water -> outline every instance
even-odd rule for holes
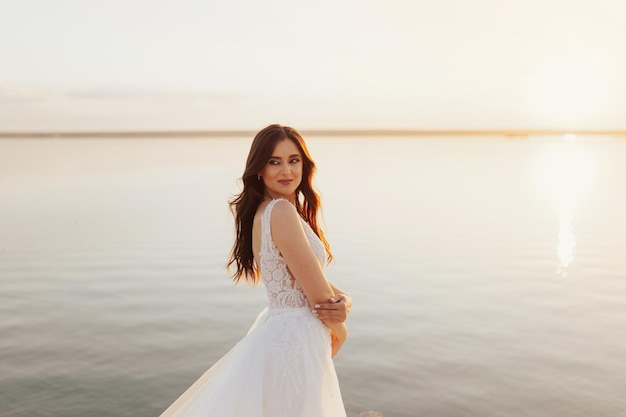
[[[322,193],[327,233],[337,260],[328,270],[328,278],[355,298],[349,322],[350,338],[335,360],[349,417],[371,409],[390,417],[626,416],[622,392],[626,382],[626,300],[625,221],[626,140],[608,137],[461,138],[311,138],[308,142],[319,169],[317,184]],[[156,416],[244,334],[266,302],[263,288],[233,287],[223,268],[232,240],[232,222],[225,201],[236,191],[251,139],[178,139],[0,140],[0,417]]]

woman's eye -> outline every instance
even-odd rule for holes
[[[297,158],[295,158],[291,160],[291,163],[297,163],[301,161]]]
[[[270,160],[269,163],[271,165],[277,165],[278,163],[278,161],[274,160]]]

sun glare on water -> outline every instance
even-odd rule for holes
[[[566,135],[537,161],[535,168],[536,179],[539,188],[552,204],[557,213],[559,226],[557,238],[556,251],[558,260],[557,275],[568,276],[568,267],[574,260],[574,251],[576,243],[573,225],[576,212],[583,200],[589,196],[593,185],[594,167],[593,161],[574,135]]]

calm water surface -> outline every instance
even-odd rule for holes
[[[371,409],[390,417],[626,416],[626,297],[626,192],[626,139],[609,137],[468,138],[445,138],[311,138],[308,143],[319,168],[317,183],[323,198],[326,229],[336,257],[327,274],[336,285],[353,295],[355,305],[349,319],[350,339],[335,360],[349,417]],[[266,302],[263,288],[234,287],[223,268],[234,235],[226,201],[236,191],[251,139],[0,140],[0,417],[156,416],[244,334]]]

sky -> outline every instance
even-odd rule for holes
[[[626,52],[626,2],[619,0],[412,0],[316,0],[227,0],[107,0],[98,1],[0,0],[0,131],[89,130],[145,130],[254,129],[276,122],[308,129],[576,129],[626,130]]]

